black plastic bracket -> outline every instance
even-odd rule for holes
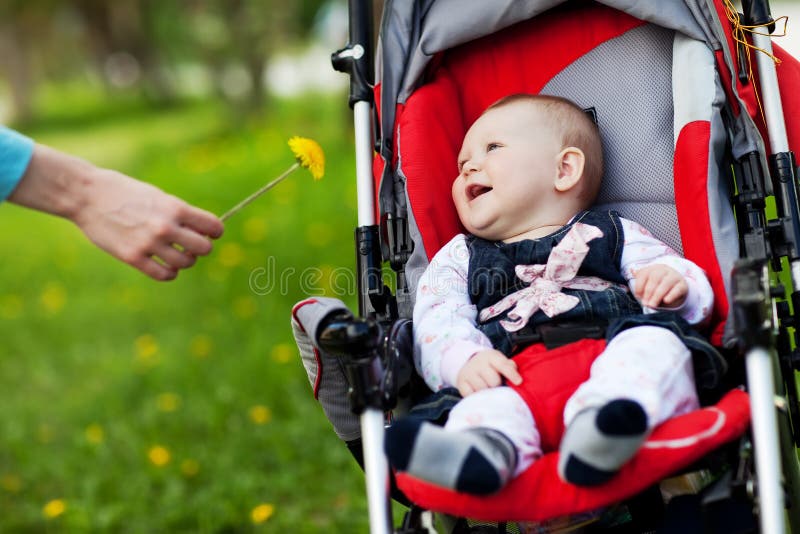
[[[331,57],[332,66],[337,71],[349,74],[350,78],[350,92],[349,103],[352,108],[357,101],[373,102],[372,88],[374,83],[373,52],[372,39],[372,0],[349,0],[349,24],[350,32],[348,44],[343,48],[333,53]]]
[[[765,264],[764,260],[743,259],[736,262],[732,274],[732,313],[740,348],[743,352],[753,347],[771,347],[773,326],[768,294],[768,282],[765,278]]]
[[[765,261],[772,256],[764,211],[766,204],[765,174],[761,164],[761,160],[758,152],[753,152],[746,155],[734,164],[737,191],[734,202],[742,252],[746,258]]]
[[[742,0],[742,5],[744,13],[744,18],[743,23],[747,26],[766,26],[770,34],[774,32],[775,28],[774,20],[771,14],[770,6],[768,0]]]

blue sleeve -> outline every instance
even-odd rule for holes
[[[10,195],[22,177],[30,161],[33,151],[34,143],[30,138],[0,125],[0,202]]]

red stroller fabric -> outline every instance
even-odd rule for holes
[[[645,23],[606,6],[586,3],[578,10],[554,11],[439,55],[428,70],[429,79],[396,110],[397,159],[401,162],[410,204],[429,258],[461,228],[453,204],[447,201],[455,172],[455,160],[464,132],[487,106],[501,96],[518,92],[536,92],[574,60],[599,45]],[[519,391],[540,409],[534,416],[542,427],[543,444],[549,452],[499,493],[489,497],[477,497],[439,488],[399,472],[397,484],[411,500],[431,510],[488,521],[538,521],[592,510],[632,496],[744,433],[750,423],[748,397],[740,390],[731,391],[717,404],[671,420],[658,427],[635,457],[609,482],[596,488],[581,488],[562,482],[557,474],[558,444],[563,428],[560,410],[577,385],[588,377],[589,367],[605,343],[587,340],[545,354],[537,345],[514,357],[521,369],[530,368],[531,376],[548,376],[548,381],[527,380],[538,387]],[[728,307],[723,277],[730,275],[720,271],[709,226],[707,176],[711,124],[703,120],[686,124],[679,133],[675,146],[674,179],[678,220],[685,255],[707,271],[717,298],[713,321],[712,342],[720,342]],[[777,54],[784,59],[782,88],[788,97],[789,85],[800,80],[798,63],[778,49]],[[790,119],[800,111],[797,103],[786,103],[790,142],[800,141],[800,121]],[[723,67],[720,77],[731,76]],[[554,48],[552,42],[570,44]]]
[[[590,511],[628,498],[675,472],[690,465],[721,445],[740,436],[749,426],[749,397],[741,390],[732,390],[716,405],[674,418],[656,428],[637,455],[608,483],[592,488],[579,487],[563,482],[557,474],[558,452],[548,452],[520,476],[498,493],[487,497],[479,497],[444,489],[424,482],[403,473],[397,473],[398,487],[415,503],[429,509],[454,515],[489,521],[542,521],[556,517]],[[524,380],[518,391],[529,403],[537,407],[534,416],[540,429],[544,451],[556,451],[563,429],[562,413],[565,402],[579,384],[588,378],[590,365],[606,344],[601,340],[584,340],[547,352],[541,344],[530,347],[515,357]]]

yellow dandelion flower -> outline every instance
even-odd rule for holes
[[[333,230],[330,224],[320,223],[309,223],[306,229],[306,239],[309,244],[315,247],[321,247],[329,244],[332,240],[334,236]]]
[[[152,362],[156,357],[159,351],[159,346],[154,336],[150,334],[144,334],[136,338],[135,343],[136,355],[136,359],[141,362],[146,363]]]
[[[169,450],[164,447],[160,445],[155,445],[149,449],[148,454],[149,461],[154,465],[158,467],[162,467],[169,463],[171,458]]]
[[[200,468],[199,464],[196,460],[192,459],[186,459],[181,462],[180,468],[181,472],[185,477],[190,478],[196,476],[199,472]]]
[[[243,224],[243,237],[249,242],[255,243],[263,240],[266,236],[268,232],[268,227],[267,222],[264,218],[258,217],[251,217]]]
[[[324,173],[325,160],[324,153],[319,145],[316,141],[310,139],[295,136],[289,139],[288,143],[296,158],[296,162],[280,175],[241,201],[232,208],[219,217],[223,222],[283,180],[298,168],[301,167],[308,169],[316,181],[323,177]]]
[[[51,282],[46,285],[40,296],[41,305],[48,314],[56,314],[63,308],[66,302],[66,291],[62,285],[55,282]]]
[[[301,166],[308,169],[315,180],[321,179],[324,175],[325,159],[323,150],[317,142],[312,139],[296,136],[289,139],[288,144]]]
[[[93,423],[88,426],[85,430],[85,436],[87,441],[92,444],[99,444],[104,441],[105,435],[103,427],[97,423]]]
[[[272,416],[271,410],[267,407],[262,405],[256,405],[251,407],[249,411],[249,417],[254,423],[258,425],[262,425],[270,421]]]
[[[251,519],[254,524],[259,524],[263,523],[269,519],[274,513],[274,505],[267,503],[262,503],[255,507],[251,512]]]
[[[10,493],[16,493],[20,491],[22,487],[22,481],[18,475],[12,474],[4,474],[0,479],[0,487],[4,490]]]
[[[181,397],[174,393],[169,392],[165,392],[158,395],[157,400],[157,406],[159,411],[168,413],[176,411],[180,406],[181,402]]]
[[[219,262],[224,266],[230,268],[240,265],[244,259],[244,253],[242,247],[238,243],[230,242],[231,243],[226,243],[219,249]]]
[[[66,504],[64,500],[58,499],[53,499],[46,503],[43,509],[43,513],[46,518],[51,519],[56,518],[63,514],[66,510]]]
[[[257,311],[257,302],[252,296],[243,296],[235,299],[232,306],[234,314],[241,319],[248,319],[254,316]]]
[[[193,338],[190,343],[190,351],[191,355],[197,358],[206,358],[211,352],[213,345],[211,338],[207,335],[201,334]]]
[[[274,346],[271,351],[271,356],[272,360],[281,363],[288,363],[292,358],[294,352],[292,346],[286,343],[282,343]]]
[[[49,443],[53,440],[54,434],[53,428],[47,423],[43,423],[39,425],[37,431],[37,435],[39,442],[45,444]]]

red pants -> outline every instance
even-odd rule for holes
[[[520,386],[509,385],[524,399],[532,413],[541,437],[541,446],[544,453],[557,450],[564,430],[563,413],[566,402],[582,383],[589,379],[591,366],[597,356],[602,353],[606,345],[606,340],[585,339],[555,349],[547,350],[543,344],[532,345],[513,358],[524,381]]]

